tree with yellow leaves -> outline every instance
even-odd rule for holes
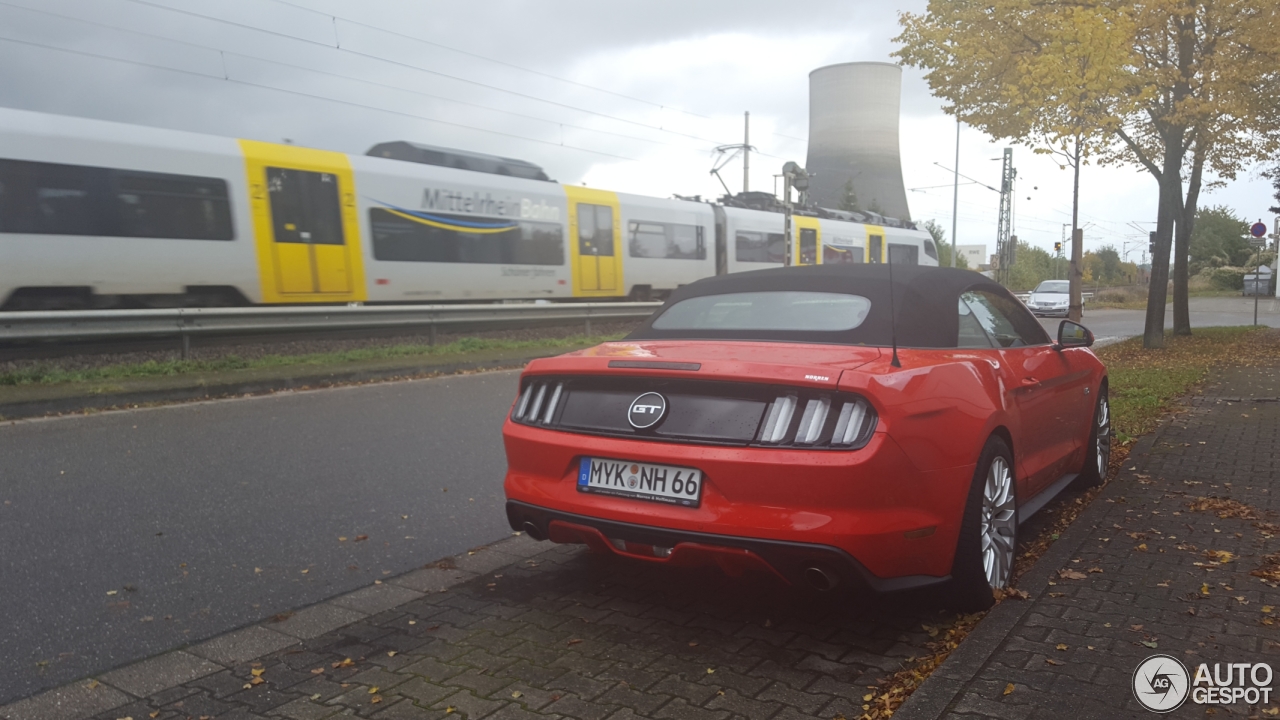
[[[899,57],[909,65],[925,68],[932,91],[952,104],[950,111],[998,138],[1009,138],[1073,157],[1077,172],[1086,157],[1145,168],[1158,181],[1160,200],[1144,341],[1146,347],[1162,346],[1169,262],[1177,225],[1177,247],[1174,260],[1175,332],[1190,333],[1187,309],[1187,249],[1205,171],[1228,180],[1250,162],[1272,158],[1280,147],[1280,56],[1273,47],[1280,34],[1280,0],[987,0],[931,0],[924,15],[902,14]],[[1184,171],[1189,160],[1190,174],[1184,195]],[[1080,268],[1077,261],[1071,277],[1075,281]]]
[[[1129,15],[1096,5],[1063,6],[1056,12],[1044,13],[1042,2],[1030,0],[997,0],[993,3],[932,0],[925,15],[902,14],[903,33],[896,39],[904,45],[895,54],[907,64],[928,69],[927,80],[935,93],[952,103],[947,112],[997,138],[1006,138],[1032,146],[1037,153],[1052,154],[1073,170],[1073,199],[1069,318],[1078,322],[1082,312],[1081,292],[1082,248],[1079,239],[1079,184],[1082,165],[1112,142],[1122,79],[1115,69],[1126,62],[1127,45],[1120,41],[1128,32]]]

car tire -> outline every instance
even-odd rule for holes
[[[1106,477],[1111,454],[1111,419],[1107,385],[1101,385],[1091,423],[1091,429],[1086,449],[1085,463],[1080,473],[1080,482],[1087,487],[1097,486],[1103,483]]]
[[[1000,436],[992,436],[985,445],[976,468],[966,503],[952,569],[952,577],[947,590],[947,604],[953,609],[963,612],[973,612],[986,609],[994,603],[993,590],[1009,586],[1011,580],[1017,545],[1017,495],[1012,454],[1006,442]]]

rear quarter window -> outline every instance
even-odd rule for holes
[[[798,331],[839,332],[853,330],[862,324],[871,308],[871,301],[863,296],[839,293],[795,291],[772,291],[735,293],[694,297],[675,303],[653,321],[652,327],[657,330],[690,331]]]

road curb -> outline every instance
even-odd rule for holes
[[[81,720],[121,707],[182,684],[262,657],[436,592],[442,592],[499,568],[517,563],[545,550],[546,546],[520,533],[334,597],[289,613],[228,631],[190,646],[183,646],[119,667],[96,673],[0,707],[0,720]]]
[[[946,714],[958,700],[960,695],[1004,644],[1010,632],[1034,605],[1032,601],[1006,600],[990,610],[974,629],[947,658],[908,698],[893,716],[895,720],[935,720]],[[1122,486],[1127,485],[1126,471],[1121,470],[1066,531],[1019,580],[1018,587],[1037,599],[1049,590],[1049,582],[1059,569],[1067,565],[1109,510],[1108,501],[1122,495]],[[1148,453],[1163,429],[1163,425],[1139,440],[1132,449],[1129,457],[1138,458]]]
[[[322,388],[357,383],[419,378],[473,371],[521,368],[536,359],[562,354],[568,349],[556,349],[546,352],[507,358],[456,362],[436,365],[424,364],[392,368],[321,372],[284,378],[229,381],[208,383],[198,382],[186,386],[153,390],[110,392],[62,398],[0,403],[0,420],[13,420],[92,411],[114,410],[147,405],[198,401],[249,395],[260,395],[289,390]]]

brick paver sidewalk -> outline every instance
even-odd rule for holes
[[[930,637],[924,623],[937,622],[943,614],[921,603],[913,608],[898,599],[878,602],[797,594],[762,578],[728,579],[718,572],[671,569],[591,557],[580,546],[555,546],[518,537],[305,609],[277,622],[266,622],[2,707],[4,720],[120,719],[279,718],[310,720],[340,715],[390,719],[483,720],[631,720],[638,717],[659,720],[787,720],[857,718],[869,686],[921,654]]]
[[[926,718],[1156,718],[1135,701],[1130,683],[1141,660],[1161,652],[1179,658],[1192,674],[1199,663],[1267,662],[1278,672],[1269,706],[1204,707],[1188,701],[1171,717],[1270,717],[1260,712],[1280,705],[1280,618],[1280,589],[1249,572],[1269,564],[1264,556],[1279,551],[1280,499],[1272,488],[1280,474],[1280,369],[1226,370],[1179,414],[1137,445],[1125,468],[1019,585],[1033,594],[1030,601],[1007,601],[992,612],[895,717],[907,720]],[[1230,501],[1195,502],[1204,497]]]

